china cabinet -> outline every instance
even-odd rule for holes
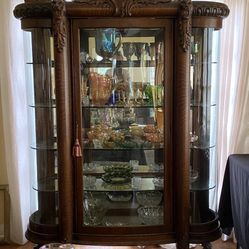
[[[27,0],[15,8],[14,15],[21,19],[22,27],[26,31],[25,40],[27,47],[26,69],[30,117],[30,155],[32,167],[32,205],[33,209],[26,234],[28,239],[38,244],[54,242],[105,245],[144,245],[176,243],[178,248],[188,248],[189,242],[202,243],[205,248],[210,248],[209,242],[220,237],[219,223],[212,200],[215,189],[215,167],[216,92],[218,81],[214,74],[218,72],[217,56],[218,37],[216,33],[222,26],[222,20],[230,12],[225,4],[168,0],[158,1],[131,1],[103,0],[99,1]]]

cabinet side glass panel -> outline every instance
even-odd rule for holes
[[[211,28],[192,28],[191,63],[191,85],[190,128],[190,175],[191,205],[192,209],[191,216],[191,223],[202,223],[214,219],[214,212],[217,204],[215,197],[216,193],[217,173],[216,137],[217,127],[217,108],[218,86],[219,33]]]
[[[118,227],[163,225],[164,221],[164,202],[163,198],[164,182],[164,82],[164,30],[160,28],[121,28],[103,28],[99,29],[80,29],[80,89],[82,117],[83,171],[83,186],[84,191],[83,202],[83,226],[103,226]]]
[[[30,32],[25,32],[26,56],[26,75],[28,94],[29,121],[30,153],[30,162],[32,190],[31,193],[31,209],[33,213],[31,216],[31,222],[38,224],[45,224],[52,225],[58,223],[58,192],[57,169],[57,148],[56,119],[55,88],[53,48],[53,39],[50,29],[34,29]]]

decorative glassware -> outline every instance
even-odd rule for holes
[[[89,198],[85,198],[84,201],[83,205],[84,209],[84,224],[87,225],[94,226],[101,225],[103,221],[105,214],[107,210],[105,206],[99,199]]]
[[[156,189],[163,189],[164,183],[164,178],[162,177],[154,177],[153,180],[152,179],[154,185]]]
[[[149,45],[148,52],[149,50],[149,55],[151,59],[151,60],[155,60],[156,49],[155,44],[156,43],[152,43]]]
[[[135,53],[135,49],[136,49],[134,44],[130,42],[126,42],[128,43],[123,43],[123,51],[125,58],[126,56],[127,61],[130,61],[131,60],[131,56]]]
[[[120,47],[122,42],[121,34],[120,33],[117,29],[113,28],[108,28],[104,29],[97,29],[96,40],[95,39],[96,47],[96,53],[102,57],[103,57],[103,62],[107,62],[111,61],[109,59],[113,57],[116,53]],[[118,41],[116,44],[116,40],[118,39]]]
[[[137,210],[139,218],[140,218],[143,224],[148,225],[158,225],[163,224],[163,210],[162,206],[144,206],[146,207],[141,207]]]
[[[145,46],[145,43],[135,43],[135,55],[136,55],[138,60],[141,60],[141,55],[143,50]]]
[[[90,86],[91,92],[91,96],[92,104],[97,105],[103,105],[107,104],[109,99],[111,95],[112,89],[112,81],[110,77],[101,75],[100,74],[91,72],[89,75]]]
[[[133,170],[133,171],[137,171],[139,168],[139,161],[137,160],[130,160],[130,162],[129,162]]]
[[[163,196],[161,192],[159,191],[140,191],[136,193],[136,199],[139,204],[139,205],[144,206],[150,206],[148,205],[156,206],[160,204],[162,200],[162,196]]]

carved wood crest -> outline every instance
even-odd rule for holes
[[[164,6],[169,3],[173,1],[171,0],[122,0],[124,1],[116,0],[96,0],[98,1],[90,0],[75,0],[74,2],[83,4],[89,7],[106,8],[112,9],[114,16],[119,16],[123,17],[127,16],[131,16],[133,14],[131,14],[133,9],[137,9],[145,7],[155,7]]]
[[[178,6],[178,26],[180,37],[180,45],[185,53],[188,49],[191,41],[191,20],[192,16],[211,16],[219,18],[224,18],[229,14],[229,10],[227,6],[221,3],[192,2],[191,0],[74,0],[73,3],[78,4],[80,8],[85,8],[89,10],[90,16],[94,16],[96,11],[103,9],[108,10],[108,16],[123,17],[128,17],[138,13],[141,9],[140,17],[145,16],[142,10],[148,8],[154,9],[167,8],[171,3],[176,6]],[[65,0],[54,0],[51,2],[31,2],[27,4],[21,4],[15,8],[14,13],[17,18],[47,17],[53,16],[55,35],[58,37],[56,47],[60,50],[64,46],[65,40],[65,6],[66,5]],[[101,16],[101,12],[98,12],[98,16]],[[106,12],[103,11],[103,17]]]

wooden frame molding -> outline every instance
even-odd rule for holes
[[[59,217],[59,233],[60,241],[67,243],[72,242],[73,222],[73,170],[71,152],[72,135],[71,102],[70,98],[71,94],[70,82],[68,70],[69,53],[67,47],[68,42],[65,12],[65,0],[53,0],[52,4],[53,12],[54,51],[55,57],[56,100],[57,128],[58,159],[59,165],[58,175],[59,183],[59,192],[64,194],[59,194],[59,204],[60,208]]]
[[[203,16],[205,17],[210,16],[215,17],[224,18],[228,16],[230,11],[228,7],[224,4],[223,3],[213,2],[210,5],[210,2],[198,1],[194,2],[193,3],[193,15],[194,17],[199,16]]]

